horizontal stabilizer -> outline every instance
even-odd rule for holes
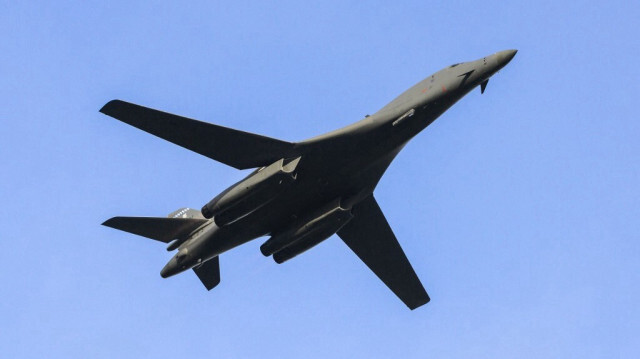
[[[353,219],[337,232],[340,237],[359,258],[412,310],[427,303],[430,299],[388,224],[373,195],[353,207]]]
[[[113,100],[104,105],[100,112],[173,143],[220,162],[239,169],[245,169],[266,166],[282,158],[292,157],[294,144],[292,143],[195,120],[144,107],[119,100]]]
[[[206,288],[207,290],[211,290],[220,283],[220,278],[219,257],[217,256],[193,268],[194,271]]]
[[[207,222],[207,219],[185,218],[169,218],[147,217],[114,217],[102,223],[103,225],[152,239],[167,243],[175,239],[183,239],[200,226]]]

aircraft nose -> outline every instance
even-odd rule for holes
[[[500,68],[501,68],[508,64],[513,58],[516,54],[518,50],[512,49],[510,50],[506,50],[498,52],[495,55],[498,64]]]

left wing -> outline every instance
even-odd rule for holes
[[[173,143],[220,162],[239,169],[243,169],[266,166],[282,158],[292,157],[295,145],[292,143],[195,120],[152,109],[120,100],[112,100],[102,107],[100,112]]]
[[[340,237],[363,262],[412,310],[425,304],[430,301],[429,297],[403,251],[378,205],[373,194],[352,208],[353,218],[343,227],[337,233]]]

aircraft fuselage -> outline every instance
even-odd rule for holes
[[[340,207],[348,209],[373,193],[378,182],[391,162],[407,142],[434,121],[454,104],[477,86],[482,85],[483,92],[489,78],[509,62],[515,54],[515,50],[507,50],[473,61],[453,65],[443,69],[426,78],[406,91],[376,113],[344,128],[295,144],[295,157],[300,159],[295,170],[296,179],[278,192],[276,197],[249,209],[247,214],[219,226],[214,216],[199,234],[181,244],[178,252],[164,268],[161,273],[163,277],[168,277],[198,265],[228,250],[261,236],[283,233],[313,218],[320,208],[334,202]],[[244,181],[258,175],[261,168],[222,193],[233,190],[235,186],[242,186]]]

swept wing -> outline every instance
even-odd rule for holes
[[[337,232],[340,237],[359,258],[412,310],[427,303],[430,299],[403,251],[374,197],[372,195],[353,207],[354,218]]]
[[[255,168],[268,165],[280,159],[293,156],[294,143],[292,143],[212,124],[191,119],[156,110],[119,100],[112,100],[102,107],[100,112],[173,143],[220,162],[239,169]]]

